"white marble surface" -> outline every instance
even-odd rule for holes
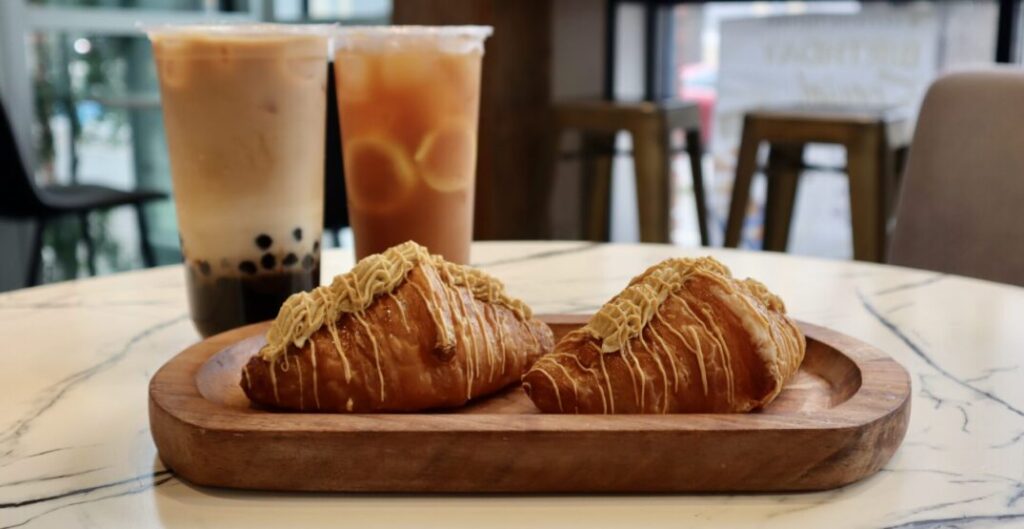
[[[171,267],[0,294],[0,527],[365,527],[680,527],[1024,527],[1024,289],[933,273],[882,266],[733,251],[573,243],[484,243],[474,247],[474,261],[506,282],[510,290],[541,312],[592,311],[646,266],[666,257],[709,253],[723,260],[737,275],[757,277],[781,295],[797,318],[837,329],[878,346],[899,360],[911,373],[914,390],[912,418],[905,443],[881,473],[836,491],[782,495],[536,496],[456,496],[268,494],[196,488],[176,479],[158,460],[148,430],[146,389],[149,378],[162,363],[198,338],[187,316],[182,269]],[[352,258],[342,251],[325,255],[325,277],[348,269]]]

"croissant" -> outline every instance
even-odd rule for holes
[[[522,302],[507,295],[501,282],[475,269],[447,262],[415,243],[408,242],[362,260],[348,273],[336,277],[331,284],[289,297],[267,333],[267,343],[244,367],[240,384],[251,401],[274,408],[301,411],[350,412],[406,411],[458,406],[518,381],[527,368],[542,354],[553,350],[553,334],[546,324],[532,318],[530,309]]]
[[[523,377],[523,388],[542,412],[565,413],[645,413],[744,412],[765,406],[779,394],[785,381],[797,370],[805,354],[805,339],[795,324],[786,314],[783,302],[754,279],[736,280],[725,266],[710,257],[695,259],[670,259],[653,266],[631,281],[627,288],[604,305],[585,326],[569,333],[558,342],[553,353],[540,358]]]

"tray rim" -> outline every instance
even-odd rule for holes
[[[555,433],[635,431],[638,419],[648,430],[666,432],[713,432],[834,430],[861,427],[886,418],[909,404],[911,384],[909,375],[904,367],[873,345],[822,326],[797,321],[802,332],[809,338],[827,345],[849,359],[860,372],[860,385],[850,398],[833,407],[807,414],[634,414],[588,415],[560,414],[449,413],[351,414],[242,411],[217,405],[200,395],[194,376],[207,360],[218,352],[265,329],[269,322],[256,323],[224,332],[193,344],[170,359],[151,378],[148,391],[150,404],[180,422],[199,429],[257,434],[310,433],[319,435],[379,432],[426,432]],[[583,315],[559,315],[538,315],[541,320],[587,317]],[[177,405],[187,399],[194,411],[183,413]],[[265,418],[276,417],[270,425]],[[212,348],[213,354],[201,351]]]

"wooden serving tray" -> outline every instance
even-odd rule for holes
[[[242,365],[262,344],[267,322],[229,331],[192,346],[166,363],[150,381],[149,400],[151,430],[162,461],[181,477],[196,484],[234,488],[297,491],[458,492],[686,492],[822,490],[848,484],[877,472],[890,458],[905,436],[910,412],[910,379],[905,369],[876,348],[828,329],[801,322],[808,344],[804,364],[775,401],[762,411],[748,414],[604,415],[541,415],[518,386],[455,411],[411,414],[333,414],[277,413],[252,407],[238,385]],[[558,337],[586,322],[585,316],[543,316]]]

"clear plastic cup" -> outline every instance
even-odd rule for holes
[[[177,214],[186,270],[191,314],[199,333],[207,336],[236,326],[273,318],[289,294],[319,285],[319,242],[322,229],[324,136],[327,63],[331,26],[250,25],[159,26],[143,28],[151,39],[158,72]]]
[[[482,26],[389,26],[341,28],[334,36],[334,57],[349,214],[354,234],[357,258],[375,253],[412,239],[452,262],[468,263],[472,229],[481,73],[484,41],[493,28]]]

